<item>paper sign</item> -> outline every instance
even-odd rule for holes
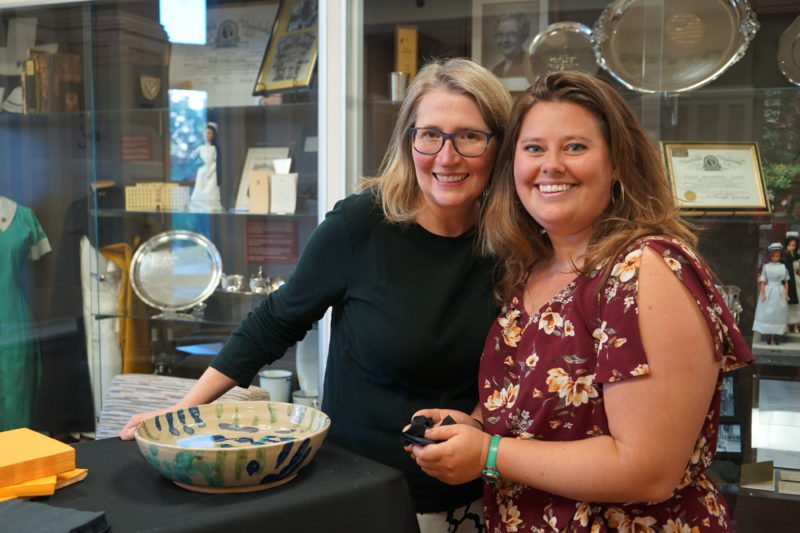
[[[297,190],[297,181],[298,177],[297,173],[281,174],[276,174],[271,175],[270,182],[270,213],[275,214],[293,214],[296,208]]]

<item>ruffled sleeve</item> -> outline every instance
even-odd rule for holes
[[[689,291],[694,298],[705,319],[714,340],[716,359],[723,362],[723,370],[728,371],[744,366],[753,360],[752,354],[715,285],[709,269],[697,255],[680,241],[663,238],[650,238],[637,241],[616,259],[609,277],[599,294],[599,309],[593,333],[597,358],[596,382],[613,382],[650,373],[647,358],[642,344],[638,318],[638,283],[640,262],[645,247],[649,247],[661,256],[670,269]]]

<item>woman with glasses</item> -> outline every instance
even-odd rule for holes
[[[399,433],[415,411],[433,404],[469,413],[477,404],[477,369],[485,336],[498,308],[492,297],[494,260],[477,253],[476,228],[502,130],[511,107],[511,96],[495,76],[471,60],[455,59],[426,65],[416,75],[401,106],[379,177],[366,181],[364,191],[338,202],[310,238],[291,278],[246,317],[193,389],[174,408],[209,403],[238,383],[247,386],[261,367],[280,358],[291,345],[300,340],[329,307],[334,308],[322,408],[333,420],[328,439],[346,448],[405,471],[423,532],[481,531],[481,481],[450,486],[421,473],[402,448]],[[139,422],[154,412],[134,416],[120,435],[129,440]],[[461,421],[475,426],[478,422],[465,415]],[[380,531],[378,523],[366,529]]]
[[[462,424],[429,428],[424,437],[441,443],[410,448],[419,465],[430,474],[453,484],[484,477],[486,524],[488,531],[651,532],[731,531],[731,525],[723,497],[706,473],[717,447],[722,373],[746,365],[753,357],[714,283],[714,277],[694,248],[697,238],[680,218],[659,153],[620,94],[597,78],[574,72],[556,72],[540,77],[517,101],[511,115],[482,219],[484,246],[498,254],[502,271],[497,288],[504,304],[487,337],[480,366],[479,391],[484,432]],[[447,411],[430,410],[422,413],[439,420]]]

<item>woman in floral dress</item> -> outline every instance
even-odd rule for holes
[[[752,356],[714,284],[713,276],[694,248],[697,239],[679,217],[658,152],[622,98],[607,84],[587,75],[559,71],[542,77],[514,105],[482,222],[484,247],[499,255],[503,269],[496,291],[505,304],[486,340],[479,375],[480,403],[472,415],[435,409],[419,412],[438,420],[449,414],[459,423],[430,428],[424,436],[442,443],[408,448],[423,471],[448,483],[460,483],[494,470],[483,496],[488,531],[585,531],[678,532],[731,531],[725,501],[705,474],[716,449],[722,373],[752,361]],[[488,463],[490,442],[496,452]]]

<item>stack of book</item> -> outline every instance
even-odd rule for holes
[[[38,496],[52,495],[56,490],[84,479],[88,470],[75,467],[75,448],[27,428],[21,428],[0,433],[0,501],[16,498],[28,498]]]
[[[22,73],[23,113],[45,113],[79,111],[83,109],[83,91],[80,55],[72,53],[46,53],[33,51],[29,59],[25,60]]]

